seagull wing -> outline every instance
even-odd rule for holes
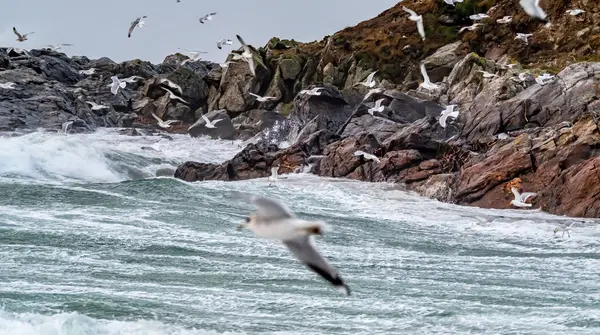
[[[431,82],[427,73],[426,70],[424,63],[421,63],[420,66],[420,70],[423,77],[425,83],[431,83]]]
[[[255,76],[256,76],[254,65],[253,57],[249,58],[242,58],[247,61],[250,71],[254,77]]]
[[[206,124],[210,124],[212,122],[205,116],[207,115],[203,115],[201,116],[203,120],[204,120]]]
[[[223,119],[214,119],[212,122],[213,126],[214,125],[218,122],[222,120]]]
[[[516,187],[511,187],[511,191],[513,194],[515,198],[514,200],[519,201],[520,201],[521,195],[518,191]]]
[[[348,287],[340,276],[317,251],[314,244],[314,236],[303,236],[294,239],[285,241],[283,242],[294,255],[299,260],[310,269],[331,283],[333,286],[342,291],[347,295],[350,295],[350,291]]]
[[[214,12],[209,14],[210,15],[213,16],[211,15],[216,15],[217,13],[218,12]]]
[[[233,192],[234,197],[245,201],[256,206],[258,209],[256,213],[257,219],[260,221],[265,221],[278,220],[288,218],[294,218],[295,216],[291,212],[287,206],[283,203],[277,200],[257,195],[239,192]]]
[[[425,34],[423,22],[423,18],[421,17],[419,18],[421,19],[416,22],[417,26],[417,29],[420,36],[421,36],[422,40],[425,40]]]
[[[357,156],[361,156],[365,155],[365,152],[360,150],[358,150],[354,152],[354,155]]]
[[[14,34],[16,34],[19,39],[22,39],[23,37],[16,29],[14,26],[13,29]]]
[[[162,119],[159,118],[156,114],[152,113],[151,113],[154,118],[160,123],[164,122],[162,120]]]
[[[375,71],[368,75],[367,79],[366,77],[366,82],[369,83],[373,81],[374,75],[375,75],[377,71]]]
[[[137,19],[131,23],[131,25],[128,32],[128,38],[130,38],[133,31],[139,22],[140,20],[139,18]]]
[[[244,52],[251,53],[251,51],[247,44],[244,41],[241,37],[242,36],[237,35],[236,36],[238,40],[242,45],[244,50]]]
[[[537,195],[537,193],[531,192],[525,192],[520,195],[521,202],[522,200],[523,204],[529,197],[533,197]]]
[[[408,13],[412,16],[417,16],[417,13],[414,11],[404,6],[403,5],[403,10]]]
[[[453,111],[447,114],[448,117],[452,117],[455,118],[459,116],[459,111]]]

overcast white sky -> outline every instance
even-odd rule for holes
[[[277,0],[183,0],[179,3],[174,0],[11,0],[5,3],[0,14],[0,46],[16,46],[29,49],[51,44],[70,43],[75,46],[62,48],[69,55],[83,55],[94,58],[106,56],[118,62],[138,58],[156,63],[162,62],[165,56],[177,52],[177,48],[210,52],[202,58],[217,62],[223,62],[229,49],[240,47],[234,35],[239,33],[246,42],[255,46],[264,46],[270,37],[291,38],[304,42],[316,40],[375,16],[396,4],[395,0]],[[146,26],[135,30],[130,39],[126,36],[131,22],[141,15],[147,15]],[[12,29],[13,25],[22,33],[35,32],[23,43],[16,42]],[[220,50],[216,49],[216,41],[222,38],[231,38],[235,44]],[[213,20],[201,25],[197,19],[209,12],[217,12]]]

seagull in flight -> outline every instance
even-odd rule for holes
[[[504,24],[510,23],[512,20],[512,16],[505,16],[501,18],[496,20],[497,23]]]
[[[228,64],[235,63],[235,61],[231,60],[233,61],[227,61],[223,63],[221,63],[218,65],[222,68],[226,68],[230,65]]]
[[[482,20],[486,18],[489,18],[489,15],[481,13],[477,14],[474,14],[469,16],[470,19],[474,21],[477,21]]]
[[[532,34],[517,33],[517,37],[516,35],[515,39],[521,40],[525,42],[525,44],[528,44],[528,38],[532,37],[534,35]]]
[[[17,38],[16,41],[21,42],[25,42],[23,41],[27,40],[27,36],[33,34],[34,32],[27,33],[25,34],[21,34],[17,31],[15,27],[13,27],[13,31],[16,36],[17,34]]]
[[[133,75],[127,78],[121,79],[121,81],[128,83],[134,83],[138,81],[136,80],[143,79],[142,77]]]
[[[519,3],[522,8],[525,12],[525,13],[531,17],[542,20],[546,20],[547,15],[539,5],[540,0],[520,0]]]
[[[161,86],[157,86],[168,93],[169,99],[173,100],[174,99],[178,100],[184,103],[185,104],[189,104],[188,102],[179,96],[174,93],[171,89]]]
[[[0,83],[0,88],[5,89],[15,89],[15,87],[16,83],[12,82],[8,82],[4,83]]]
[[[381,113],[385,108],[385,106],[381,105],[385,98],[382,98],[376,101],[374,107],[368,109],[368,113],[373,116],[374,116],[374,112],[378,112]]]
[[[441,115],[439,119],[439,123],[444,129],[446,126],[446,121],[448,117],[450,117],[455,118],[459,116],[459,112],[458,110],[454,110],[457,105],[453,104],[451,105],[447,105],[445,109],[441,112]]]
[[[218,13],[214,12],[204,15],[204,16],[199,18],[199,22],[202,24],[204,24],[204,22],[208,20],[208,21],[212,20],[213,16],[217,14]]]
[[[383,89],[379,88],[373,88],[372,90],[371,88],[363,98],[363,101],[365,101],[372,95],[376,93],[380,93],[383,92]]]
[[[112,83],[110,85],[111,93],[115,95],[118,93],[119,88],[123,89],[125,88],[127,83],[123,81],[122,81],[116,76],[112,76],[111,79],[112,79]]]
[[[153,117],[157,120],[158,124],[160,127],[165,129],[170,128],[172,123],[179,122],[178,120],[170,120],[164,121],[155,114],[153,113],[151,113]]]
[[[206,115],[202,115],[202,118],[205,122],[205,127],[208,128],[216,128],[215,124],[223,119],[215,119],[211,122]]]
[[[165,78],[161,78],[159,82],[159,84],[165,84],[171,89],[175,91],[180,95],[183,95],[183,91],[181,87],[170,80]]]
[[[444,2],[450,5],[455,6],[455,3],[461,3],[464,1],[462,0],[444,0]]]
[[[91,106],[91,110],[99,110],[107,108],[109,108],[109,106],[105,105],[101,105],[96,103],[92,101],[86,101],[86,103],[87,103]]]
[[[230,39],[220,39],[222,40],[217,41],[217,47],[218,49],[222,49],[222,46],[225,45],[232,45],[233,43],[234,42]]]
[[[79,70],[79,74],[87,75],[91,75],[95,73],[96,69],[97,68],[89,68],[91,69],[83,70]]]
[[[130,38],[133,31],[136,27],[138,27],[143,28],[145,24],[145,20],[144,19],[148,16],[146,16],[138,17],[138,18],[132,22],[128,32],[128,38]]]
[[[439,86],[431,82],[427,73],[424,63],[421,63],[420,66],[420,70],[424,80],[423,83],[420,84],[419,87],[422,87],[428,90],[434,90],[439,88]]]
[[[73,44],[57,44],[55,45],[48,45],[41,47],[43,48],[52,49],[50,50],[56,51],[60,50],[64,46],[73,46]]]
[[[370,154],[360,150],[358,150],[354,152],[354,156],[360,157],[361,156],[365,159],[374,161],[378,163],[381,163],[380,159],[374,155],[372,154]]]
[[[253,56],[251,49],[249,47],[239,35],[236,35],[238,41],[242,44],[244,52],[241,55],[241,59],[247,62],[251,72],[253,76],[256,76],[255,71],[254,65]]]
[[[529,192],[519,193],[518,189],[515,187],[511,187],[511,190],[515,198],[509,203],[517,207],[530,207],[533,205],[526,202],[529,197],[533,197],[537,195],[537,193]]]
[[[256,206],[258,210],[247,217],[244,223],[238,225],[238,229],[249,228],[259,237],[280,241],[293,253],[296,258],[310,269],[328,281],[337,289],[346,295],[350,295],[350,290],[348,286],[332,266],[319,254],[314,244],[314,235],[322,235],[323,231],[327,229],[327,223],[320,221],[308,221],[297,218],[286,205],[277,200],[257,195],[236,192],[232,194],[237,198]]]
[[[476,71],[482,73],[484,78],[487,78],[500,77],[496,74],[492,73],[482,70],[480,70]]]
[[[316,87],[309,90],[305,89],[300,91],[299,94],[304,94],[313,96],[317,96],[321,95],[321,94],[320,90],[325,89],[322,87]]]
[[[409,20],[416,22],[418,32],[422,39],[423,40],[425,40],[425,33],[423,23],[423,19],[422,15],[416,15],[418,14],[414,11],[404,6],[403,5],[403,10],[411,15],[407,18],[409,18]]]
[[[478,27],[484,25],[481,23],[475,23],[470,26],[463,27],[457,32],[460,33],[461,33],[466,30],[472,31],[476,29]]]
[[[274,100],[278,98],[274,97],[266,96],[265,97],[255,94],[251,92],[247,92],[252,96],[255,97],[257,101],[261,102],[265,102],[270,100]]]
[[[375,72],[370,73],[366,79],[365,80],[365,81],[357,83],[356,85],[362,85],[369,88],[373,88],[376,84],[376,82],[374,79],[374,75],[375,75],[377,71],[373,71]]]
[[[585,10],[579,9],[570,9],[572,10],[568,10],[565,12],[572,16],[577,16],[585,12]]]
[[[189,62],[196,62],[201,60],[200,54],[205,54],[208,52],[196,51],[190,51],[189,50],[188,55],[189,58],[182,61],[180,65],[183,65]]]

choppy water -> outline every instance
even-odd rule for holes
[[[102,130],[95,134],[69,135],[39,132],[21,136],[0,136],[0,334],[104,334],[492,334],[600,334],[600,227],[593,223],[576,223],[570,237],[552,237],[556,224],[571,221],[536,211],[495,211],[449,205],[408,194],[391,185],[326,179],[304,174],[294,175],[270,189],[266,180],[188,183],[155,174],[166,174],[186,159],[218,163],[236,154],[239,143],[175,136],[172,141],[155,137],[118,136],[115,131]],[[297,262],[282,246],[255,238],[251,233],[234,230],[252,207],[224,197],[223,190],[254,192],[283,199],[299,216],[327,220],[334,229],[316,242],[318,246],[351,286],[354,295],[346,298]],[[161,151],[140,149],[147,145]]]

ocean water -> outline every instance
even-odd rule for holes
[[[168,177],[179,163],[189,159],[206,162],[222,162],[239,151],[240,142],[220,141],[176,135],[170,140],[156,136],[122,136],[115,130],[100,130],[96,133],[69,135],[40,131],[23,135],[0,134],[0,335],[231,334],[600,334],[600,226],[593,221],[577,220],[569,237],[553,236],[554,227],[574,220],[533,210],[489,210],[445,204],[405,192],[398,185],[329,179],[297,173],[269,188],[266,179],[232,182],[215,181],[187,183]],[[231,189],[275,197],[286,202],[299,217],[326,220],[333,229],[317,239],[317,246],[352,288],[352,296],[345,297],[294,259],[283,246],[234,229],[253,208],[226,195]]]

